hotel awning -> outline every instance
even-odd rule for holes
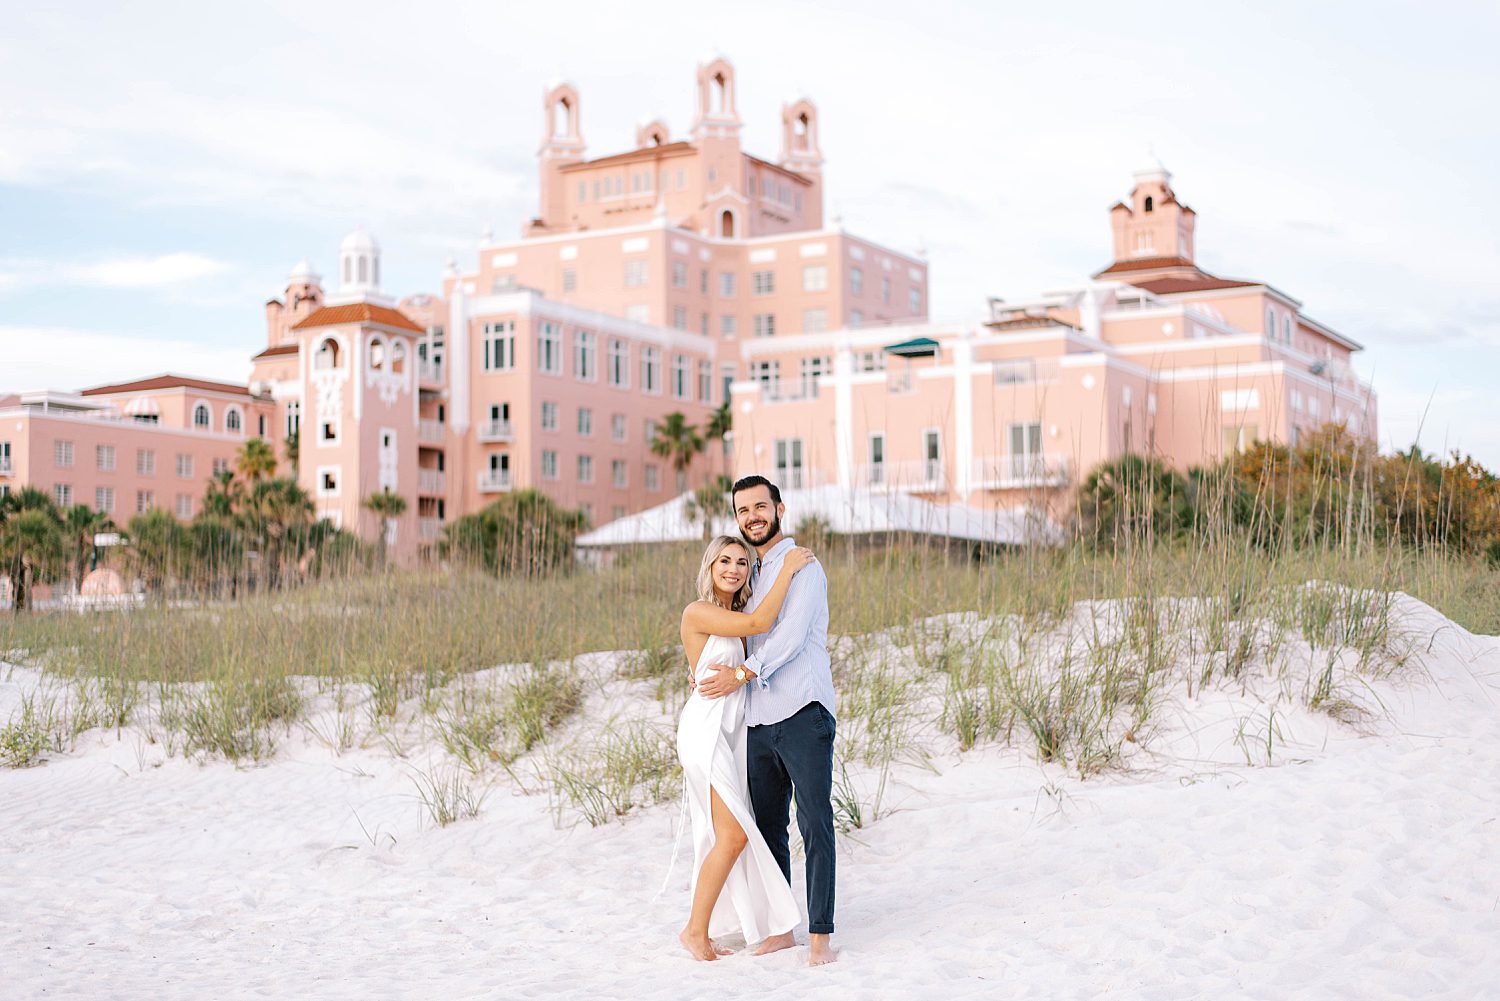
[[[885,353],[907,358],[926,357],[933,357],[937,355],[939,348],[939,342],[931,338],[921,337],[887,346],[883,349]]]

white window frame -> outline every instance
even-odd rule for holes
[[[214,426],[213,421],[213,410],[207,400],[199,399],[194,402],[190,412],[193,431],[212,431]],[[198,420],[198,414],[201,407],[205,415],[205,419],[201,424]]]
[[[802,266],[802,286],[804,292],[819,292],[826,291],[828,287],[828,264],[811,264]]]
[[[563,375],[562,343],[561,325],[551,321],[542,321],[538,327],[537,339],[538,353],[537,361],[538,371],[547,375]]]
[[[324,465],[316,467],[315,486],[315,496],[324,499],[337,498],[341,496],[343,481],[340,465]],[[331,473],[334,479],[334,486],[330,489],[325,486],[324,477]]]
[[[116,446],[112,444],[97,444],[96,449],[96,470],[108,472],[116,470]]]
[[[540,404],[539,429],[546,432],[557,432],[560,426],[559,419],[559,406],[557,402],[544,400]]]
[[[630,347],[629,342],[621,338],[612,338],[609,343],[608,366],[609,364],[608,381],[610,386],[618,388],[629,388],[631,383],[630,374]]]
[[[625,442],[627,439],[628,427],[628,420],[626,415],[617,413],[611,416],[611,439],[616,442]]]
[[[580,381],[597,382],[597,338],[593,331],[577,328],[574,332],[574,376]]]

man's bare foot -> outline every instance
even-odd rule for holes
[[[688,930],[684,929],[679,935],[679,941],[696,960],[703,961],[715,961],[721,956],[731,955],[731,950],[721,948],[714,945],[706,934],[700,935],[691,934]]]
[[[815,966],[836,962],[837,954],[832,948],[829,935],[817,934],[810,936],[808,966]]]
[[[795,941],[792,931],[783,934],[772,936],[762,941],[753,952],[753,956],[761,956],[794,947]]]

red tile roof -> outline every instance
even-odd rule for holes
[[[657,146],[648,146],[625,152],[565,165],[561,169],[566,172],[597,166],[651,159],[663,154],[673,155],[690,151],[695,148],[692,143],[685,141],[676,141]]]
[[[1079,331],[1080,327],[1065,320],[1047,316],[1023,316],[1004,320],[986,322],[986,326],[996,330],[1019,329],[1054,326],[1062,326]]]
[[[1129,283],[1151,293],[1165,295],[1221,289],[1259,286],[1258,282],[1223,279],[1208,275],[1197,278],[1177,278],[1169,277]]]
[[[322,307],[294,325],[292,329],[299,329],[353,323],[368,322],[424,334],[426,330],[396,309],[363,302],[343,305]]]
[[[1115,262],[1105,269],[1096,273],[1095,277],[1124,272],[1148,270],[1163,270],[1175,268],[1189,268],[1197,270],[1192,261],[1182,257],[1154,257]]]
[[[126,383],[106,385],[85,389],[80,392],[81,396],[107,395],[163,389],[184,388],[246,396],[251,395],[247,386],[199,379],[171,374],[157,376]]]
[[[262,351],[252,357],[252,361],[264,358],[298,353],[300,349],[300,345],[296,343],[288,343],[269,347]]]

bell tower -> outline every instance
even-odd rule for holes
[[[1134,185],[1127,203],[1117,203],[1111,210],[1111,225],[1113,233],[1114,257],[1117,263],[1161,258],[1176,264],[1193,265],[1195,252],[1194,235],[1195,212],[1178,201],[1171,187],[1171,173],[1155,158],[1145,169],[1134,172]]]
[[[539,215],[543,228],[567,223],[566,189],[561,175],[562,167],[583,161],[586,147],[581,133],[579,93],[571,83],[563,82],[550,87],[544,95],[544,131],[539,153]]]
[[[821,228],[823,188],[821,170],[824,161],[819,146],[817,107],[808,99],[803,98],[782,107],[782,147],[780,155],[780,165],[807,178],[813,184],[804,197],[801,225],[806,228]]]

